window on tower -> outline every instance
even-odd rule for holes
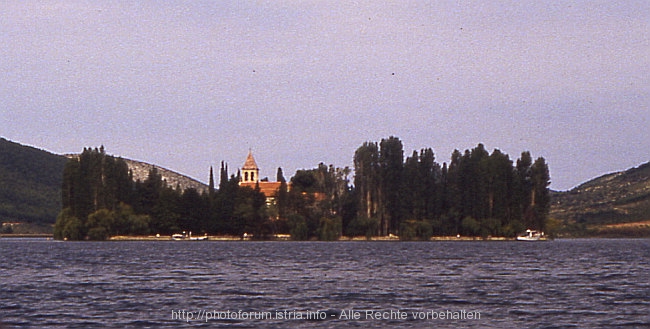
[[[251,181],[255,181],[255,173],[253,172],[251,172]]]
[[[247,182],[248,180],[248,172],[245,172],[244,175],[244,181]]]

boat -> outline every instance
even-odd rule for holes
[[[204,241],[208,240],[208,237],[207,232],[204,236],[192,237],[191,231],[189,235],[189,240],[194,241]]]
[[[544,239],[545,239],[544,234],[544,232],[542,232],[535,230],[527,229],[525,233],[521,234],[516,237],[516,240],[521,241],[538,241]]]
[[[203,236],[194,237],[193,238],[191,230],[187,235],[185,231],[184,230],[182,234],[174,234],[171,236],[172,240],[179,241],[185,240],[196,241],[204,241],[208,240],[208,236],[207,233]]]

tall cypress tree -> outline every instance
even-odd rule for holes
[[[424,203],[423,215],[422,219],[426,219],[430,220],[441,215],[441,199],[438,186],[441,174],[440,166],[435,161],[435,154],[431,148],[427,148],[420,151],[419,169],[423,182],[423,194],[422,198]]]
[[[546,219],[548,218],[548,214],[550,210],[550,194],[548,186],[550,185],[550,176],[548,167],[544,158],[540,157],[535,160],[531,168],[532,189],[531,194],[531,204],[533,216],[532,224],[534,228],[541,230],[545,230]]]
[[[286,219],[287,212],[288,194],[288,188],[286,180],[283,174],[283,170],[280,166],[277,171],[276,181],[281,183],[278,192],[277,199],[277,203],[278,217],[283,220]]]
[[[412,155],[405,160],[403,171],[403,185],[402,190],[403,198],[402,205],[404,209],[404,214],[407,219],[412,219],[419,220],[424,216],[423,211],[425,203],[423,196],[425,187],[424,186],[424,182],[420,174],[419,167],[419,157],[416,151],[413,151]]]
[[[402,142],[396,137],[392,136],[387,139],[383,139],[380,143],[380,155],[379,160],[381,175],[381,192],[385,211],[382,220],[382,234],[387,235],[391,233],[398,234],[399,229],[402,219],[402,205],[400,195],[402,185],[403,167],[403,163],[404,159]]]
[[[495,149],[488,159],[487,170],[487,174],[488,210],[488,217],[493,220],[498,221],[499,228],[508,224],[511,219],[511,211],[513,187],[513,165],[507,154],[502,153],[499,149]],[[501,234],[501,232],[490,232],[490,234]]]
[[[531,227],[533,223],[533,217],[531,205],[531,199],[533,186],[532,183],[532,173],[531,169],[532,163],[532,158],[529,151],[525,151],[517,161],[516,165],[515,194],[517,208],[516,210],[518,219],[525,227]]]
[[[359,217],[369,219],[379,217],[381,210],[380,186],[379,163],[379,151],[377,143],[370,142],[366,142],[355,151],[354,159],[355,171],[354,183],[358,200]],[[381,232],[376,233],[381,235]]]
[[[211,200],[214,196],[215,192],[215,184],[213,171],[213,167],[211,166],[210,165],[209,180],[209,195]]]
[[[226,187],[228,183],[228,169],[227,164],[224,163],[224,161],[221,161],[220,175],[219,190],[220,190]]]

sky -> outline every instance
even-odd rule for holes
[[[524,150],[546,159],[550,169],[552,190],[566,190],[605,173],[622,170],[650,161],[650,1],[549,1],[527,0],[505,1],[318,1],[314,0],[234,1],[5,1],[0,6],[0,137],[60,154],[81,152],[83,148],[104,145],[108,153],[155,164],[207,182],[210,165],[218,169],[221,161],[228,163],[231,174],[242,165],[251,149],[262,174],[274,181],[279,166],[289,179],[297,169],[310,169],[321,163],[353,167],[354,151],[365,142],[396,136],[403,142],[405,156],[426,147],[433,148],[438,163],[448,162],[453,149],[466,150],[482,142],[489,151],[499,149],[515,161]]]

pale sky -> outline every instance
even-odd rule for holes
[[[62,154],[80,152],[83,148],[103,145],[110,154],[150,162],[207,182],[209,167],[226,160],[232,172],[243,164],[251,148],[263,175],[274,181],[277,167],[282,167],[288,179],[299,168],[314,168],[319,162],[352,168],[354,151],[363,143],[397,135],[403,142],[406,156],[426,146],[434,149],[438,163],[447,162],[454,148],[463,151],[483,142],[490,152],[496,147],[515,159],[526,149],[535,157],[543,156],[549,164],[553,189],[565,190],[601,174],[626,169],[650,161],[650,1],[459,1],[148,1],[1,1],[0,6],[0,137]]]

